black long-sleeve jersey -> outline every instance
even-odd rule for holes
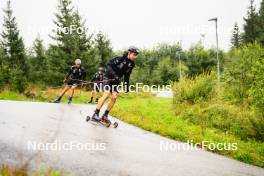
[[[66,74],[66,79],[77,80],[84,80],[86,76],[86,74],[85,70],[82,66],[78,67],[76,67],[75,65],[71,67],[67,75]]]
[[[106,76],[110,78],[115,78],[116,76],[120,78],[122,78],[124,75],[124,81],[127,86],[129,86],[129,82],[130,76],[134,67],[135,67],[135,62],[127,58],[128,54],[126,51],[122,56],[112,58],[107,64],[106,67]]]
[[[97,74],[96,72],[91,81],[93,82],[102,81],[104,80],[104,74],[102,73],[97,72]]]

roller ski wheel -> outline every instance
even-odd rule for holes
[[[115,121],[113,125],[115,129],[116,128],[118,127],[118,123],[116,122]]]
[[[86,118],[86,122],[90,121],[91,120],[90,116],[87,116]]]
[[[101,121],[101,123],[105,123],[106,127],[108,127],[108,129],[111,125],[111,121],[107,119],[104,120],[103,118]]]

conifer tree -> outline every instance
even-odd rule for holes
[[[85,63],[92,62],[92,58],[88,56],[92,45],[91,38],[92,36],[87,34],[88,29],[85,26],[85,20],[82,19],[78,11],[73,6],[71,0],[59,0],[58,11],[55,15],[54,23],[56,27],[51,37],[55,42],[55,44],[51,45],[49,49],[49,67],[52,71],[50,77],[54,78],[53,83],[57,82],[62,79],[62,78],[69,68],[74,62],[75,59],[81,59],[85,66]]]
[[[250,4],[248,8],[247,15],[248,16],[244,18],[245,24],[244,23],[244,28],[243,43],[252,43],[259,39],[258,20],[259,22],[258,13],[256,12],[256,8],[254,4],[254,0],[250,0]]]
[[[259,29],[258,27],[259,31],[259,41],[264,48],[264,0],[262,0],[259,12]]]
[[[46,55],[45,48],[43,45],[43,40],[40,39],[40,36],[38,36],[35,40],[33,44],[33,56],[31,56],[30,61],[30,81],[34,82],[35,83],[46,83],[44,82],[48,79],[47,76],[46,72],[48,71],[47,64],[47,59]]]
[[[26,77],[28,68],[27,65],[25,51],[24,43],[22,38],[20,35],[16,21],[16,19],[13,15],[13,11],[11,8],[11,2],[12,1],[8,0],[6,9],[4,9],[5,17],[4,15],[3,31],[1,35],[2,37],[2,41],[1,41],[4,51],[6,62],[9,68],[10,72],[8,83],[10,83],[11,87],[18,91],[23,92],[26,86]]]
[[[233,31],[233,34],[231,40],[232,48],[239,48],[241,45],[241,36],[240,31],[238,25],[238,23],[235,23]]]
[[[107,36],[102,33],[102,31],[98,31],[100,32],[96,35],[95,42],[95,48],[97,49],[97,53],[99,57],[100,61],[99,65],[102,67],[104,67],[107,61],[108,60],[109,60],[112,55],[113,52],[111,47],[111,43],[109,39],[108,40]]]

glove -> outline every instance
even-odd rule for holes
[[[116,82],[117,80],[119,83],[120,79],[116,74],[114,78]]]

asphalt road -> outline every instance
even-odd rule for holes
[[[95,106],[87,105],[74,105],[7,101],[0,101],[0,163],[15,165],[20,164],[26,164],[31,168],[50,167],[61,170],[67,174],[72,175],[94,175],[99,176],[112,175],[129,176],[175,176],[175,175],[188,176],[264,176],[264,169],[239,162],[232,159],[201,150],[186,150],[186,144],[171,140],[149,132],[145,131],[112,118],[110,120],[119,122],[119,126],[117,129],[104,127],[100,125],[85,122],[86,114],[91,115]],[[38,150],[33,146],[38,147]]]

